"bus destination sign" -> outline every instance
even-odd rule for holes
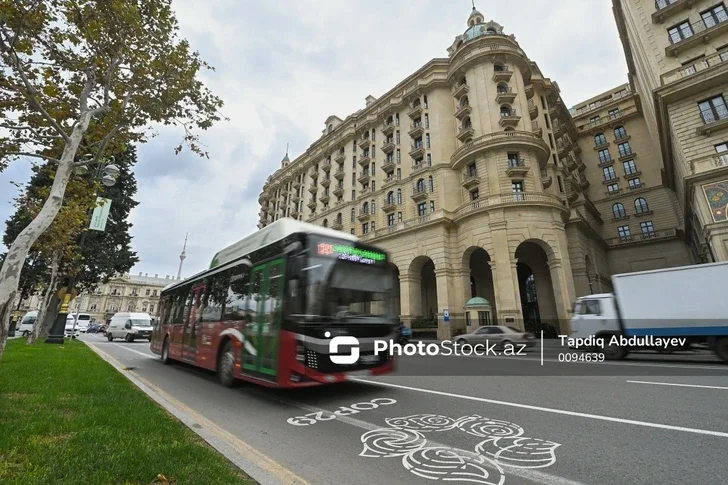
[[[363,264],[374,264],[386,262],[386,254],[381,252],[357,248],[342,244],[322,243],[317,244],[317,253],[321,256],[328,256]]]

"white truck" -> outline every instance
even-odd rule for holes
[[[722,262],[622,274],[612,276],[614,293],[583,296],[577,299],[569,337],[561,336],[562,342],[576,349],[601,349],[608,359],[622,359],[632,350],[652,349],[661,352],[689,351],[704,344],[724,361],[728,362],[728,301],[724,284],[728,279],[728,262]]]

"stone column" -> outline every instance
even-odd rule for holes
[[[443,317],[445,308],[452,311],[450,307],[451,295],[455,292],[451,291],[452,283],[452,271],[447,268],[437,269],[441,266],[436,266],[435,270],[437,294],[437,298],[438,340],[450,339],[452,335],[451,329],[452,321],[445,323]]]
[[[493,281],[495,300],[496,313],[493,320],[497,319],[498,324],[516,323],[522,320],[522,312],[516,272],[516,260],[511,261],[507,242],[500,243],[494,240],[495,254],[495,261],[489,262],[493,275]],[[507,322],[507,319],[513,319],[513,322]]]
[[[551,279],[554,290],[554,296],[559,323],[559,334],[570,334],[569,322],[572,310],[572,303],[575,299],[573,286],[573,282],[569,280],[568,276],[563,267],[561,259],[555,259],[548,262],[549,269],[551,274]]]
[[[413,278],[406,274],[399,274],[400,290],[400,317],[405,324],[409,326],[414,318],[419,312],[421,304],[421,283],[418,279]]]

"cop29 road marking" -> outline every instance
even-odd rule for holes
[[[722,386],[699,385],[676,383],[645,381],[627,380],[626,383],[643,384],[651,385],[672,386],[679,387],[698,388],[709,389],[728,390],[728,387]]]
[[[342,407],[332,412],[317,410],[309,414],[302,416],[298,416],[292,417],[287,420],[288,424],[296,426],[306,426],[315,424],[319,421],[327,421],[335,419],[342,416],[349,416],[358,413],[362,411],[375,409],[380,406],[385,406],[394,404],[398,401],[390,398],[375,398],[370,401],[352,404],[347,407]],[[301,406],[294,404],[299,407]]]
[[[709,430],[656,423],[599,415],[566,410],[497,400],[479,397],[421,388],[358,378],[350,378],[353,381],[380,386],[407,390],[467,400],[487,403],[532,410],[605,421],[645,427],[654,428],[691,433],[695,434],[715,436],[723,438],[728,438],[728,432]]]

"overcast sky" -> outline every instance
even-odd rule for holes
[[[186,231],[190,231],[183,277],[206,268],[216,251],[256,230],[259,206],[257,199],[266,177],[279,167],[288,142],[292,160],[320,136],[326,118],[333,114],[343,118],[363,107],[366,95],[380,96],[434,57],[447,57],[446,48],[463,32],[472,7],[469,0],[173,0],[183,34],[217,71],[205,74],[205,82],[225,101],[224,114],[231,119],[202,134],[211,160],[185,153],[175,156],[173,150],[182,135],[176,130],[159,130],[159,135],[139,150],[137,207],[132,214],[134,246],[141,260],[132,272],[175,276]],[[538,63],[545,76],[557,81],[568,107],[625,82],[627,69],[609,1],[587,0],[537,0],[491,1],[476,0],[476,6],[486,18],[502,24],[506,33],[513,33],[528,57]],[[12,211],[11,201],[18,191],[9,181],[25,182],[30,178],[29,160],[18,160],[0,175],[0,220],[6,220]]]

